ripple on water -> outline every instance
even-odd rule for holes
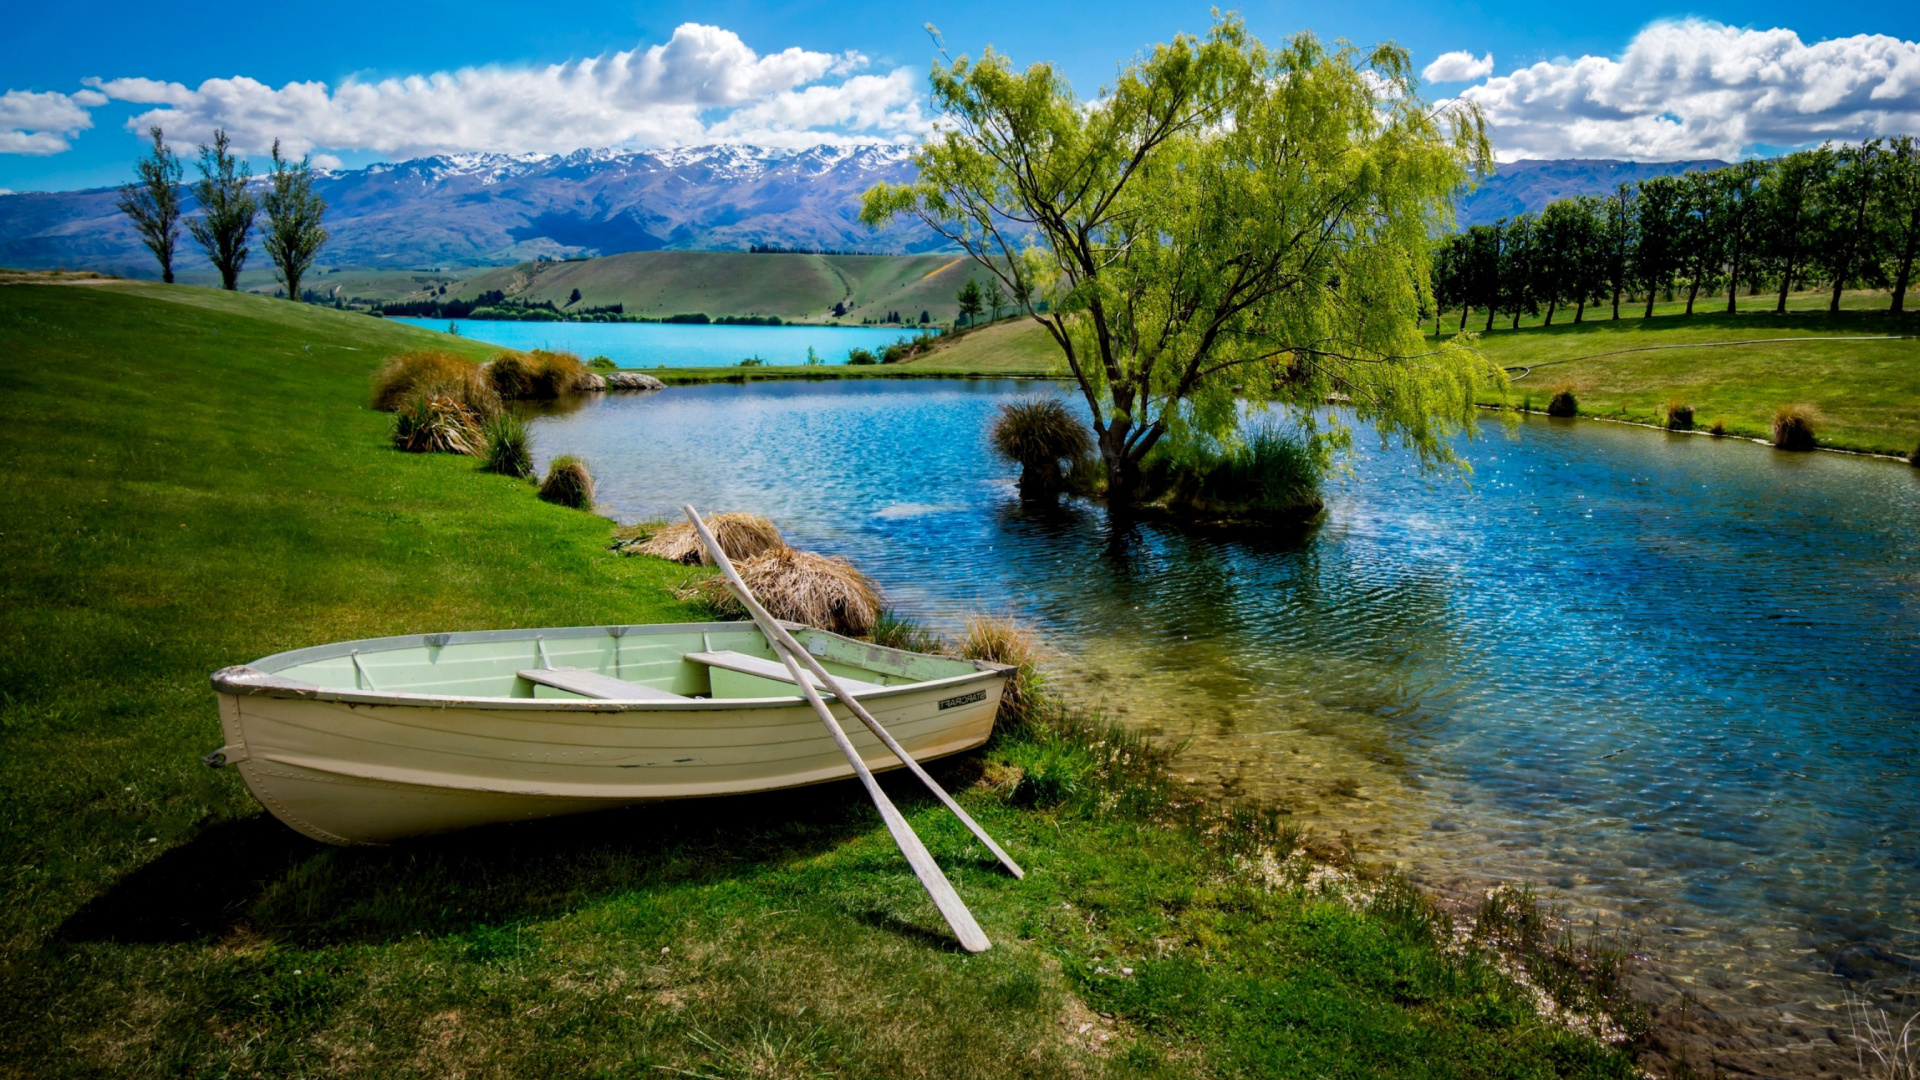
[[[1781,1009],[1831,1006],[1841,982],[1887,984],[1914,972],[1874,958],[1920,955],[1920,555],[1920,469],[1585,423],[1532,420],[1464,447],[1474,471],[1465,481],[1423,477],[1408,456],[1361,439],[1353,476],[1330,490],[1325,524],[1307,534],[1256,542],[1146,526],[1116,531],[1093,506],[1022,509],[1006,469],[985,453],[984,431],[999,403],[1031,392],[1031,384],[865,382],[694,387],[598,402],[538,425],[542,453],[580,453],[594,465],[602,500],[626,519],[672,514],[681,501],[768,513],[796,543],[853,558],[908,612],[951,627],[968,610],[1017,611],[1068,653],[1059,676],[1074,695],[1187,747],[1180,770],[1220,789],[1279,801],[1317,829],[1353,832],[1379,857],[1404,860],[1440,880],[1526,879],[1642,929],[1675,982],[1759,1026]]]

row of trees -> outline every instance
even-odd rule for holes
[[[1010,305],[1023,310],[1031,298],[1032,288],[1021,278],[1015,278],[1013,294],[1006,289],[998,278],[989,279],[984,289],[977,280],[970,278],[957,294],[956,300],[963,325],[972,326],[986,312],[988,325],[997,320],[1001,310]]]
[[[1727,312],[1737,311],[1740,286],[1753,296],[1769,283],[1776,287],[1775,310],[1783,313],[1792,287],[1822,281],[1831,291],[1829,310],[1838,312],[1843,288],[1889,287],[1891,312],[1901,313],[1920,249],[1920,147],[1911,136],[1792,153],[1781,158],[1622,184],[1611,197],[1585,196],[1557,201],[1537,214],[1530,213],[1445,237],[1434,254],[1433,287],[1438,313],[1460,309],[1459,327],[1464,330],[1470,310],[1484,311],[1487,331],[1502,314],[1516,327],[1521,316],[1544,313],[1549,326],[1557,310],[1571,306],[1577,324],[1590,304],[1611,304],[1612,318],[1619,319],[1622,297],[1642,296],[1649,317],[1657,296],[1684,293],[1689,316],[1700,297],[1725,291]]]
[[[271,151],[272,169],[266,189],[257,198],[251,189],[251,167],[233,153],[225,130],[216,130],[212,146],[201,145],[197,166],[201,177],[191,191],[201,213],[190,218],[183,215],[183,165],[164,140],[162,128],[151,127],[152,150],[136,164],[138,180],[123,187],[116,206],[132,220],[144,243],[158,260],[164,282],[174,282],[174,259],[182,224],[220,272],[224,289],[233,290],[249,255],[249,242],[260,211],[268,218],[261,245],[278,270],[288,298],[301,298],[300,284],[330,235],[322,224],[327,203],[314,192],[310,155],[293,163],[282,156],[278,138]]]

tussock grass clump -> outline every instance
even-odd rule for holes
[[[486,471],[522,479],[531,479],[535,474],[531,455],[533,439],[529,424],[524,418],[510,411],[502,411],[486,422],[483,427],[485,445],[482,468]]]
[[[1694,429],[1694,411],[1691,405],[1671,398],[1666,404],[1665,415],[1665,426],[1668,430],[1687,431]]]
[[[571,455],[562,455],[550,463],[547,475],[540,485],[539,496],[544,501],[581,510],[591,510],[593,503],[594,489],[591,475],[584,462]]]
[[[1728,435],[1728,431],[1724,418],[1716,418],[1708,429],[1708,433],[1715,437],[1724,437]]]
[[[1775,412],[1772,423],[1772,443],[1777,448],[1790,451],[1810,451],[1815,448],[1816,442],[1811,411],[1804,406],[1790,405],[1781,407]]]
[[[1321,488],[1322,462],[1311,441],[1268,427],[1258,430],[1243,443],[1218,454],[1202,453],[1175,465],[1169,498],[1170,504],[1202,517],[1267,520],[1310,516],[1322,509]]]
[[[439,396],[451,398],[483,420],[498,411],[501,401],[477,364],[465,358],[437,350],[417,350],[396,355],[387,360],[375,374],[370,404],[375,410],[393,412],[417,390],[432,390]]]
[[[968,616],[957,653],[962,658],[1012,666],[1017,669],[1005,686],[996,723],[1019,727],[1028,725],[1039,719],[1046,697],[1044,676],[1038,670],[1045,653],[1034,630],[1010,617],[977,614]]]
[[[1920,468],[1920,444],[1916,444],[1915,450],[1907,457],[1910,464]]]
[[[500,398],[511,400],[547,400],[586,389],[590,384],[592,374],[576,355],[540,349],[527,352],[504,352],[485,365],[486,375]]]
[[[1570,389],[1562,389],[1555,393],[1549,401],[1546,412],[1549,417],[1574,417],[1578,411],[1578,403],[1577,399]]]
[[[1021,466],[1020,490],[1023,497],[1038,497],[1058,493],[1065,478],[1060,461],[1078,459],[1090,454],[1093,448],[1092,438],[1085,425],[1057,398],[1032,398],[1003,405],[990,430],[990,440],[996,455]]]
[[[486,440],[479,418],[460,401],[446,393],[431,388],[417,390],[406,396],[395,409],[391,432],[392,443],[400,450],[416,453],[440,452],[473,455],[480,454]]]
[[[938,634],[912,619],[899,615],[890,609],[882,609],[867,635],[869,641],[880,646],[918,653],[941,654],[949,649],[948,643]]]
[[[766,518],[747,513],[720,513],[705,516],[708,526],[730,559],[736,563],[773,551],[784,549],[786,545],[776,526]],[[630,553],[646,555],[689,565],[716,565],[690,522],[679,521],[656,526],[637,543],[625,548]]]
[[[736,571],[757,600],[776,618],[856,637],[870,633],[882,610],[881,597],[873,582],[846,560],[784,547],[736,563]],[[742,615],[746,614],[722,577],[709,577],[694,583],[679,594],[682,599],[698,601],[719,614]]]

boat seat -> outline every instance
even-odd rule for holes
[[[521,670],[516,674],[530,682],[596,699],[627,700],[677,701],[692,700],[685,696],[601,674],[586,668],[558,668]]]
[[[779,682],[793,684],[794,680],[784,663],[765,659],[738,652],[719,651],[687,653],[686,660]],[[836,675],[836,680],[849,691],[856,695],[888,689],[885,685]],[[810,672],[803,672],[816,689],[825,690],[824,682]]]

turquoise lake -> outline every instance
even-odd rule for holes
[[[1057,676],[1080,699],[1185,747],[1179,771],[1205,789],[1277,802],[1319,835],[1349,835],[1367,860],[1402,863],[1431,885],[1466,895],[1492,881],[1523,881],[1637,939],[1653,998],[1687,993],[1791,1072],[1793,1056],[1843,1018],[1842,995],[1920,985],[1920,482],[1920,468],[1591,422],[1533,419],[1464,445],[1470,477],[1433,476],[1359,431],[1350,475],[1330,485],[1325,522],[1303,536],[1253,541],[1150,525],[1116,530],[1096,505],[1021,506],[1010,469],[987,456],[984,433],[999,405],[1037,390],[1032,382],[858,382],[694,386],[602,397],[536,423],[539,456],[576,453],[591,463],[605,508],[626,520],[675,515],[680,503],[770,515],[795,545],[849,557],[878,580],[901,610],[947,628],[969,611],[1010,612],[1037,625],[1058,653]]]
[[[729,366],[755,356],[774,366],[807,364],[809,347],[824,364],[845,364],[852,348],[877,351],[901,338],[917,335],[917,328],[902,326],[885,327],[799,326],[760,327],[642,323],[538,322],[394,318],[397,322],[443,332],[454,326],[463,337],[518,350],[543,349],[572,352],[586,359],[602,355],[627,368]]]

